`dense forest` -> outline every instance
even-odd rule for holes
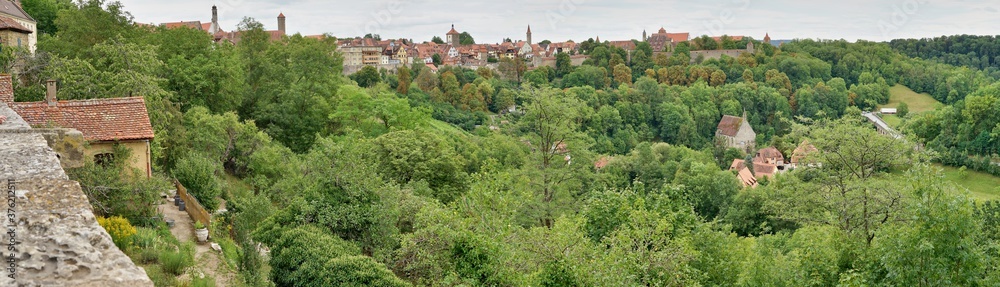
[[[588,61],[572,67],[567,54],[558,54],[556,67],[529,69],[523,59],[502,59],[496,68],[442,67],[436,74],[420,63],[391,72],[370,67],[345,77],[335,38],[317,39],[293,35],[274,43],[255,19],[242,20],[240,44],[215,43],[204,31],[136,25],[121,3],[98,0],[24,0],[25,8],[39,19],[38,53],[2,49],[4,68],[17,71],[17,101],[41,101],[46,79],[59,80],[59,99],[143,96],[156,132],[153,151],[155,179],[124,176],[122,165],[92,165],[69,172],[84,186],[120,186],[121,194],[89,194],[96,213],[122,216],[143,228],[164,228],[146,219],[157,211],[152,203],[170,179],[178,179],[210,210],[225,200],[227,209],[214,224],[244,286],[992,286],[1000,283],[1000,204],[973,201],[966,191],[942,180],[932,161],[1000,174],[996,161],[1000,147],[1000,86],[996,82],[996,38],[951,37],[891,43],[799,40],[776,47],[753,40],[757,53],[717,59],[692,59],[689,51],[744,43],[716,43],[706,36],[680,45],[670,53],[655,53],[642,41],[633,53],[591,39],[580,43]],[[716,128],[723,115],[744,116],[757,132],[758,147],[773,146],[787,155],[806,140],[820,151],[810,156],[819,168],[801,168],[761,181],[759,188],[744,188],[729,169],[732,160],[747,158],[746,152],[716,146]],[[945,103],[936,110],[904,117],[905,141],[879,135],[860,115],[888,102],[894,85],[904,85]],[[257,251],[257,243],[271,248],[267,257]]]

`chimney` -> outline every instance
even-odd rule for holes
[[[285,19],[286,19],[283,13],[279,13],[278,20],[278,30],[281,31],[282,34],[285,34],[286,30],[286,24]]]
[[[0,103],[3,103],[9,105],[14,102],[14,95],[12,81],[12,76],[8,74],[0,74]]]
[[[54,80],[48,80],[46,83],[47,90],[46,93],[46,101],[50,107],[55,107],[57,104],[57,82]]]

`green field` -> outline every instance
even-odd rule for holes
[[[880,108],[892,108],[897,107],[899,103],[906,102],[909,107],[910,113],[917,113],[934,110],[941,103],[926,93],[918,94],[907,87],[902,85],[896,85],[890,89],[890,99],[888,104],[880,106]]]
[[[881,117],[890,127],[897,128],[902,124],[902,119],[899,117],[895,115],[882,115]]]
[[[967,176],[963,179],[959,174],[959,168],[940,165],[934,165],[943,169],[944,179],[950,181],[961,187],[967,188],[971,193],[971,197],[980,203],[991,200],[1000,200],[1000,178],[992,176],[988,174],[970,170],[966,170]]]

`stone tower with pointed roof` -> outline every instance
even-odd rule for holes
[[[647,33],[645,29],[643,31],[642,37],[642,41],[647,41],[648,37],[647,39]]]
[[[766,33],[764,39],[763,38],[764,43],[770,43],[771,41],[771,39],[768,33]]]
[[[218,22],[218,10],[217,6],[213,5],[212,8],[212,21],[208,31],[208,33],[214,36],[220,31],[220,26]]]
[[[285,15],[282,14],[284,13],[279,13],[278,18],[278,31],[279,31],[283,34],[285,34],[286,30],[286,19]]]
[[[451,29],[446,35],[446,44],[448,44],[456,47],[460,45],[460,33],[454,28],[454,24],[452,24]]]
[[[530,29],[530,25],[529,24],[527,29],[526,36],[526,41],[528,45],[531,45],[532,43],[532,34]]]

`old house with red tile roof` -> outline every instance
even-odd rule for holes
[[[810,159],[810,156],[820,151],[807,140],[804,140],[793,152],[791,156],[790,167],[792,168],[796,168],[801,165],[809,166],[813,166],[817,164],[817,161],[813,159]]]
[[[661,27],[658,32],[649,36],[645,39],[650,45],[654,52],[665,52],[672,51],[675,46],[681,42],[689,41],[690,33],[668,33],[665,29]]]
[[[716,137],[719,143],[725,147],[739,149],[750,154],[755,147],[756,134],[747,120],[745,114],[743,118],[726,115],[721,120],[717,128]]]
[[[0,36],[3,44],[10,46],[19,46],[27,48],[33,55],[35,51],[37,40],[37,21],[23,9],[21,1],[17,0],[0,0],[0,17],[2,17],[2,24],[5,28],[0,29]],[[6,37],[13,37],[11,40]]]
[[[144,99],[140,97],[114,98],[82,100],[57,100],[56,81],[49,81],[45,102],[13,102],[12,83],[9,75],[0,75],[0,99],[32,126],[39,127],[53,127],[74,129],[80,132],[89,144],[84,151],[85,158],[91,158],[98,162],[108,160],[113,154],[114,145],[119,144],[131,150],[131,156],[128,162],[130,166],[144,172],[148,176],[152,176],[150,143],[154,138],[154,132],[150,122]]]
[[[7,47],[22,47],[30,50],[29,46],[30,40],[33,35],[34,31],[28,28],[9,17],[0,15],[0,44]]]
[[[754,188],[758,186],[758,180],[747,167],[743,167],[743,168],[739,170],[737,174],[737,178],[744,187]]]
[[[785,160],[783,155],[777,148],[773,147],[768,147],[758,151],[754,159],[754,162],[777,165],[781,166],[785,164]]]

